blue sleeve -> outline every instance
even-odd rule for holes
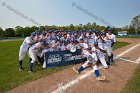
[[[116,42],[112,42],[111,47],[113,47],[115,43]]]

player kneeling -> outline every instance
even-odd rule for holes
[[[101,75],[98,69],[98,66],[97,66],[99,62],[97,57],[95,53],[94,52],[92,53],[90,49],[89,53],[90,52],[88,56],[87,57],[87,61],[78,69],[77,70],[74,66],[73,69],[76,73],[80,74],[81,70],[82,71],[87,67],[92,67],[93,69],[93,73],[95,74],[96,78],[96,80],[103,81],[105,80],[105,76],[101,76]]]
[[[29,48],[29,57],[31,58],[30,65],[30,71],[28,72],[32,73],[33,71],[33,65],[34,63],[37,59],[37,55],[40,49],[44,47],[44,45],[45,41],[43,40],[39,41],[41,42],[35,44]]]

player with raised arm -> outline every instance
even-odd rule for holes
[[[25,39],[20,47],[19,54],[19,67],[20,65],[19,69],[21,72],[23,68],[22,65],[23,60],[26,54],[26,53],[30,47],[31,46],[37,42],[33,41],[33,40],[35,36],[35,32],[32,32],[30,36],[25,38]]]

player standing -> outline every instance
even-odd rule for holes
[[[109,27],[108,32],[106,35],[108,38],[107,39],[111,41],[111,47],[113,47],[116,42],[116,37],[113,33],[112,29],[110,28]],[[109,62],[114,62],[113,57],[113,52],[112,52],[110,57],[109,58]]]

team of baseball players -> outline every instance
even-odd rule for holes
[[[69,50],[73,52],[76,52],[71,50],[75,49],[82,49],[81,57],[84,58],[85,58],[83,65],[77,69],[78,68],[73,67],[73,69],[76,73],[80,74],[81,71],[88,67],[92,67],[93,68],[93,72],[97,78],[95,79],[100,80],[105,80],[105,76],[101,76],[101,75],[98,69],[99,65],[101,65],[106,69],[108,68],[110,64],[114,63],[113,59],[113,55],[112,48],[116,41],[116,38],[114,34],[113,33],[111,28],[110,28],[106,31],[108,32],[102,32],[97,30],[91,31],[75,31],[77,32],[71,31],[55,31],[57,30],[42,31],[42,33],[39,31],[32,32],[30,36],[25,38],[25,39],[20,47],[19,56],[19,70],[22,71],[23,69],[22,63],[25,56],[28,51],[30,65],[29,72],[31,73],[33,72],[33,68],[35,61],[38,61],[39,64],[43,65],[44,59],[44,55],[46,52],[59,51]]]

